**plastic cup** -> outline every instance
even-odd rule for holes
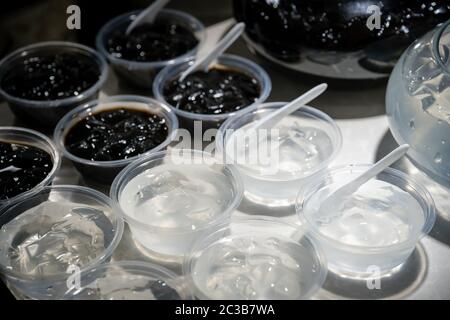
[[[61,161],[61,156],[53,142],[44,135],[36,131],[29,129],[17,127],[0,127],[0,141],[33,146],[45,151],[52,157],[53,167],[45,179],[33,188],[22,194],[30,194],[38,190],[43,187],[51,184],[56,174],[60,167]],[[0,210],[15,200],[19,195],[7,200],[0,200]]]
[[[0,87],[0,95],[4,97],[13,113],[22,120],[33,125],[46,128],[53,128],[56,124],[66,113],[82,103],[96,99],[100,90],[107,78],[108,72],[108,67],[106,62],[102,56],[92,49],[83,45],[69,42],[59,42],[43,42],[21,48],[13,52],[0,61],[0,82],[7,71],[14,65],[20,63],[30,55],[56,53],[64,52],[81,54],[90,58],[98,65],[100,75],[98,81],[91,87],[75,96],[62,99],[47,101],[28,100],[12,96],[6,92]]]
[[[119,172],[129,164],[135,160],[146,155],[160,151],[165,149],[176,136],[178,125],[178,121],[173,111],[167,106],[153,99],[140,96],[128,95],[118,95],[99,100],[95,100],[80,106],[71,111],[63,117],[55,128],[54,137],[57,146],[61,151],[64,156],[72,161],[79,172],[86,178],[104,183],[111,183]],[[112,161],[93,161],[88,159],[84,159],[70,153],[65,146],[65,137],[72,127],[78,122],[91,114],[107,110],[126,107],[127,105],[131,106],[133,109],[147,111],[154,113],[165,118],[168,128],[168,136],[165,141],[153,149],[147,151],[146,153],[125,159]]]
[[[257,80],[261,88],[260,97],[252,104],[236,112],[213,115],[209,114],[199,114],[185,111],[170,105],[165,99],[163,92],[165,84],[170,81],[176,78],[194,62],[191,61],[167,67],[160,72],[155,79],[153,86],[153,94],[158,100],[168,104],[174,111],[180,119],[180,127],[186,128],[192,130],[194,127],[194,121],[201,121],[203,129],[217,128],[227,119],[233,116],[238,117],[253,109],[267,99],[271,91],[271,81],[268,75],[260,66],[249,60],[235,55],[224,54],[217,59],[218,64],[235,69],[252,76]]]
[[[352,206],[348,215],[342,215],[337,218],[336,222],[344,228],[345,233],[331,233],[322,231],[321,227],[327,226],[334,218],[331,212],[329,218],[319,219],[318,202],[321,196],[337,187],[354,178],[369,168],[369,165],[352,165],[332,169],[327,173],[316,178],[315,182],[299,193],[296,205],[296,210],[302,222],[309,231],[311,236],[319,242],[324,251],[328,261],[330,270],[336,273],[350,276],[354,275],[358,277],[373,276],[373,271],[383,275],[406,261],[421,238],[432,229],[436,217],[433,199],[427,190],[410,177],[395,169],[387,168],[375,178],[360,187],[359,191],[370,183],[370,191],[363,191],[372,196],[370,204],[363,201],[360,205]],[[405,193],[399,198],[400,193],[386,193],[385,183],[398,188]],[[404,240],[388,240],[391,228],[395,228],[397,237],[403,236]],[[360,242],[361,234],[356,231],[363,227],[367,229],[363,236],[365,243]],[[409,200],[416,200],[415,210],[408,207]],[[387,217],[393,222],[388,223],[381,220]],[[389,200],[390,205],[379,202],[383,200]],[[372,216],[364,217],[365,212],[369,212]],[[378,211],[368,211],[375,207]],[[393,213],[385,216],[386,211]],[[361,200],[361,193],[357,195]],[[355,225],[359,227],[347,227]]]
[[[325,280],[327,272],[326,262],[320,248],[308,237],[300,226],[283,223],[273,219],[260,217],[253,219],[233,220],[230,225],[220,227],[214,232],[198,240],[183,265],[183,272],[188,277],[196,298],[200,299],[223,300],[288,300],[308,299],[321,287]]]
[[[177,64],[194,58],[199,48],[205,40],[205,33],[203,24],[193,16],[183,12],[174,10],[164,9],[159,12],[157,19],[175,21],[195,33],[199,41],[198,45],[190,51],[172,60],[149,62],[140,62],[117,58],[110,54],[106,48],[106,42],[114,30],[125,25],[129,25],[141,11],[135,11],[121,15],[111,20],[102,27],[96,38],[96,46],[100,53],[105,56],[117,74],[122,77],[125,81],[142,88],[151,88],[155,77],[160,70],[169,65]]]
[[[216,140],[216,150],[227,163],[231,162],[236,163],[245,185],[245,196],[253,202],[269,206],[286,206],[293,205],[299,190],[314,181],[321,172],[326,171],[330,162],[334,159],[341,149],[342,139],[340,130],[334,120],[324,113],[312,107],[304,107],[288,116],[283,119],[279,124],[285,126],[290,127],[298,124],[301,127],[307,126],[313,130],[320,130],[328,137],[329,143],[329,150],[323,150],[324,156],[319,165],[314,166],[306,171],[296,172],[285,174],[280,174],[275,171],[266,174],[262,174],[255,169],[257,167],[241,162],[248,159],[236,159],[227,152],[227,145],[236,131],[247,125],[253,123],[267,114],[278,109],[287,103],[276,102],[274,103],[265,103],[252,110],[251,109],[242,114],[231,117],[220,127]]]
[[[64,213],[56,210],[43,210],[40,217],[36,214],[36,221],[21,225],[17,234],[2,234],[2,246],[0,250],[0,272],[8,287],[20,297],[30,299],[59,299],[67,290],[67,284],[71,283],[70,277],[76,271],[84,271],[108,260],[120,241],[123,231],[123,220],[111,208],[110,199],[100,192],[85,187],[60,185],[51,187],[46,187],[31,195],[22,195],[6,208],[0,218],[0,227],[2,228],[16,218],[26,213],[28,210],[44,204],[50,206],[66,205],[79,210],[84,209],[89,218],[102,233],[103,237],[92,239],[88,246],[85,241],[80,241],[81,229],[74,229],[78,220],[72,223],[64,222]],[[24,241],[24,237],[34,233],[39,234],[39,240],[35,239],[26,246],[17,247],[17,242]],[[26,259],[21,260],[19,265],[12,263],[11,251],[21,254],[27,253]],[[59,234],[65,238],[58,243],[55,234]],[[47,223],[52,218],[53,227],[49,229]],[[90,231],[91,238],[93,225],[90,225]],[[58,251],[62,245],[66,250]],[[84,224],[88,220],[83,218]],[[78,228],[83,225],[79,223]]]
[[[194,241],[200,237],[211,232],[215,226],[229,221],[232,213],[238,206],[242,198],[243,188],[240,178],[235,168],[221,164],[208,153],[189,149],[175,150],[161,152],[147,156],[132,163],[117,176],[112,185],[111,194],[115,209],[122,214],[129,226],[134,239],[143,247],[153,253],[167,257],[180,257],[189,251]],[[191,215],[201,214],[205,211],[206,217],[195,218]],[[137,204],[152,203],[137,210]],[[188,160],[184,163],[179,163],[181,159]],[[219,189],[225,193],[217,195]],[[211,195],[213,191],[217,198]]]
[[[108,263],[93,267],[81,273],[79,287],[73,287],[63,297],[64,300],[185,300],[190,298],[190,294],[188,289],[184,287],[179,276],[169,270],[153,264],[137,261],[120,261],[118,262]]]

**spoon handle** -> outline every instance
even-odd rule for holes
[[[302,95],[286,105],[274,112],[272,112],[266,116],[262,118],[252,125],[249,129],[255,130],[260,129],[269,129],[276,125],[281,119],[297,110],[301,107],[310,102],[322,94],[326,90],[328,86],[326,83],[323,83],[311,89]]]
[[[189,68],[182,73],[180,77],[180,81],[183,81],[187,76],[193,72],[198,70],[202,70],[207,71],[212,62],[215,60],[241,35],[245,28],[245,23],[238,23],[227,33],[207,55],[201,58],[196,60]]]
[[[405,155],[408,150],[410,146],[407,144],[403,144],[397,148],[380,160],[370,168],[366,171],[350,182],[341,187],[335,191],[330,196],[348,195],[354,193],[362,185],[374,177]]]
[[[130,24],[127,28],[125,34],[128,35],[131,33],[134,28],[144,22],[149,23],[149,24],[153,23],[157,15],[161,10],[164,6],[165,7],[170,0],[156,0],[153,4],[149,6],[140,13]]]

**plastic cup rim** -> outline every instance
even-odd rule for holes
[[[117,175],[112,184],[110,192],[110,197],[112,200],[113,206],[115,209],[131,227],[152,233],[179,234],[183,234],[196,233],[213,227],[221,223],[225,220],[229,220],[232,216],[228,217],[238,206],[242,200],[244,192],[243,182],[237,170],[234,166],[221,164],[223,167],[228,169],[233,180],[232,183],[235,193],[233,199],[228,206],[227,209],[220,213],[215,219],[204,225],[193,230],[189,226],[172,228],[166,228],[144,223],[141,221],[132,217],[125,213],[120,204],[120,196],[123,189],[136,175],[129,179],[127,178],[131,173],[142,165],[163,159],[173,151],[167,150],[150,154],[133,162],[125,168]],[[214,156],[207,152],[191,149],[180,149],[184,152],[189,152],[194,155],[205,156],[215,160]]]
[[[390,167],[381,172],[400,179],[413,188],[414,192],[422,201],[426,206],[426,210],[423,210],[425,220],[420,232],[418,235],[403,242],[387,246],[372,246],[370,247],[346,244],[322,234],[309,219],[306,218],[303,209],[310,198],[319,189],[320,185],[325,179],[330,177],[334,174],[339,172],[351,170],[363,170],[369,168],[370,164],[356,164],[351,165],[343,165],[332,168],[327,172],[318,177],[316,181],[303,190],[298,193],[295,203],[295,207],[296,213],[300,221],[306,225],[310,233],[320,242],[324,242],[343,251],[351,251],[355,253],[365,255],[385,253],[411,247],[412,248],[417,245],[421,238],[430,232],[436,219],[436,215],[434,201],[429,191],[425,188],[413,178],[398,170]],[[418,204],[423,208],[422,204]]]
[[[12,60],[25,55],[25,52],[32,50],[38,50],[53,47],[74,48],[82,50],[86,52],[96,60],[100,72],[99,79],[89,88],[83,91],[78,95],[61,99],[51,100],[35,100],[25,99],[13,96],[3,90],[0,85],[0,96],[3,96],[7,101],[15,104],[38,108],[43,107],[58,107],[62,105],[68,105],[77,103],[99,91],[107,79],[108,73],[108,67],[105,59],[96,50],[84,45],[67,41],[45,41],[19,48],[6,56],[0,62],[0,70],[6,66]],[[0,83],[3,76],[4,75],[0,75]]]
[[[115,219],[115,228],[114,237],[106,248],[104,248],[103,253],[80,268],[80,273],[92,267],[100,265],[109,258],[117,247],[122,237],[124,229],[124,222],[121,216],[116,213],[112,208],[111,201],[107,196],[100,192],[91,188],[77,185],[56,185],[54,186],[46,186],[31,195],[23,194],[17,198],[4,209],[3,214],[4,214],[12,210],[18,205],[30,200],[34,196],[46,192],[51,193],[52,191],[63,192],[72,192],[83,193],[92,198],[97,202],[101,203],[111,209],[111,214]],[[69,273],[63,272],[42,277],[31,276],[26,274],[5,268],[3,265],[0,265],[0,269],[6,276],[26,281],[57,281],[66,277],[68,277]],[[18,216],[24,212],[22,212],[16,216]]]
[[[116,267],[122,268],[126,271],[134,272],[138,269],[138,272],[142,270],[145,275],[151,276],[156,275],[158,279],[168,282],[168,280],[175,282],[179,276],[174,272],[160,265],[144,261],[132,260],[121,260],[118,261],[103,263],[91,267],[81,272],[80,276],[82,280],[84,276],[94,273]],[[179,292],[183,290],[178,290],[178,288],[173,288],[181,297],[185,299],[190,297],[190,292]],[[63,297],[71,297],[77,294],[75,294],[70,292],[66,292]]]
[[[245,65],[245,69],[243,71],[252,75],[260,81],[261,90],[259,98],[250,105],[238,111],[220,114],[199,114],[186,111],[179,109],[167,102],[162,91],[165,83],[175,70],[176,72],[175,76],[188,67],[194,61],[187,61],[183,63],[167,66],[158,73],[153,83],[153,93],[156,99],[165,103],[170,106],[173,111],[179,116],[195,121],[222,121],[230,117],[242,115],[250,110],[254,110],[257,106],[265,102],[269,96],[272,88],[271,78],[263,68],[252,61],[236,55],[230,54],[222,54],[218,59],[218,63],[226,66],[232,64],[235,62]]]
[[[196,51],[203,45],[205,38],[205,27],[198,19],[191,15],[182,11],[170,9],[162,9],[161,13],[178,17],[187,21],[193,22],[199,27],[199,31],[196,32],[199,42],[193,49],[179,56],[169,60],[159,61],[154,61],[142,62],[124,59],[115,57],[107,51],[104,45],[104,39],[110,30],[109,30],[113,25],[118,24],[123,20],[127,20],[133,16],[134,16],[143,10],[135,10],[115,17],[104,24],[101,28],[96,37],[95,43],[98,50],[103,56],[113,64],[128,66],[133,68],[140,69],[157,68],[180,63],[194,59]]]
[[[58,149],[60,149],[64,156],[75,163],[98,167],[110,168],[123,167],[144,156],[152,154],[161,150],[168,146],[176,137],[179,127],[178,120],[171,109],[166,105],[159,101],[152,98],[136,95],[114,95],[106,98],[93,100],[85,103],[73,109],[63,116],[56,126],[54,132],[54,138]],[[79,113],[90,109],[92,110],[105,104],[122,101],[125,103],[129,102],[136,103],[141,103],[149,105],[149,109],[151,109],[151,105],[156,105],[160,107],[164,110],[164,117],[171,122],[173,126],[172,130],[164,141],[159,145],[154,148],[143,153],[130,158],[110,161],[95,161],[79,157],[69,152],[65,145],[64,138],[64,133],[72,128],[69,126],[73,121],[71,119]]]
[[[334,132],[334,136],[329,138],[335,138],[336,143],[333,147],[333,151],[330,156],[311,172],[305,175],[296,176],[291,179],[284,179],[280,180],[276,179],[270,179],[270,177],[262,177],[250,172],[249,173],[243,168],[239,166],[239,170],[244,172],[244,174],[262,181],[281,182],[289,182],[308,178],[318,173],[328,167],[331,162],[335,159],[340,152],[342,147],[342,134],[340,129],[335,120],[325,113],[313,107],[305,106],[303,108],[295,112],[294,114],[299,113],[305,113],[313,116],[317,119],[328,124]],[[219,129],[216,139],[216,147],[219,154],[226,154],[226,143],[225,139],[227,138],[224,134],[235,121],[240,119],[250,113],[254,114],[266,109],[278,108],[288,103],[286,102],[270,102],[261,104],[254,109],[250,110],[243,114],[234,116],[226,120]]]
[[[300,299],[307,299],[313,295],[316,291],[320,289],[325,281],[328,271],[326,257],[319,243],[313,238],[309,236],[303,226],[296,225],[292,223],[278,220],[274,218],[265,216],[254,216],[250,218],[237,218],[227,224],[223,223],[217,226],[214,231],[202,238],[196,240],[189,254],[185,256],[182,266],[183,275],[187,276],[196,298],[207,300],[211,299],[198,288],[193,279],[192,274],[192,270],[196,260],[195,255],[201,248],[210,246],[218,241],[213,239],[216,234],[223,232],[229,229],[231,224],[251,224],[253,228],[259,224],[270,225],[276,224],[281,226],[289,227],[296,231],[292,234],[300,234],[302,235],[301,239],[306,239],[308,246],[308,250],[314,258],[319,270],[319,275],[316,281]],[[289,240],[298,246],[302,246],[293,239],[286,237]],[[243,237],[249,233],[242,233]],[[205,247],[205,241],[207,244]]]
[[[51,181],[55,178],[56,174],[60,168],[62,159],[61,158],[61,154],[53,141],[43,134],[37,131],[30,129],[21,127],[7,126],[0,126],[0,134],[2,131],[7,133],[9,132],[13,133],[14,132],[28,136],[37,138],[46,144],[51,150],[53,154],[49,154],[51,155],[53,161],[53,165],[52,169],[48,174],[44,180],[43,180],[37,185],[31,189],[12,198],[6,200],[0,201],[0,213],[18,198],[24,195],[28,196],[40,190],[44,187],[51,183]],[[36,147],[42,150],[42,148],[34,145]],[[27,142],[23,144],[28,145]]]

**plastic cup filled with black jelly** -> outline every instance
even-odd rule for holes
[[[180,126],[192,130],[195,121],[202,121],[202,129],[217,128],[229,117],[245,112],[265,101],[271,92],[271,81],[267,73],[258,65],[249,60],[234,55],[224,54],[218,58],[217,63],[211,66],[208,71],[196,71],[188,75],[183,81],[179,80],[181,73],[189,67],[193,62],[188,62],[163,69],[156,78],[153,87],[154,96],[160,101],[168,104],[180,118]]]
[[[124,14],[113,19],[104,25],[99,32],[96,39],[96,45],[98,49],[107,59],[118,75],[128,83],[145,88],[151,88],[154,78],[158,72],[166,66],[192,60],[205,37],[204,27],[202,23],[191,15],[175,10],[164,9],[160,11],[152,24],[144,23],[134,28],[130,34],[126,36],[126,29],[141,11],[136,11]]]
[[[32,193],[43,187],[51,184],[60,165],[61,160],[60,155],[52,141],[41,133],[28,129],[16,127],[0,127],[0,210],[16,199],[19,195],[27,193]]]
[[[80,104],[97,98],[99,90],[106,80],[108,71],[107,64],[103,57],[91,48],[78,44],[67,42],[43,42],[16,50],[4,58],[0,63],[0,93],[5,99],[16,116],[30,125],[46,128],[53,128],[63,115]]]
[[[90,102],[80,106],[70,112],[62,118],[55,129],[54,136],[57,146],[66,158],[70,159],[79,172],[88,180],[104,183],[110,183],[120,171],[133,161],[142,156],[164,150],[176,136],[178,127],[178,121],[176,115],[168,106],[153,99],[131,95],[120,95]]]

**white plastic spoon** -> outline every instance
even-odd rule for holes
[[[340,187],[329,195],[320,206],[320,211],[324,212],[325,210],[328,211],[327,216],[336,208],[336,204],[342,202],[342,199],[352,194],[358,190],[361,186],[384,170],[405,155],[408,150],[410,146],[407,144],[405,144],[400,146],[387,155],[376,163],[366,171],[354,179],[344,185]]]
[[[134,28],[144,23],[147,23],[152,24],[154,21],[157,15],[161,10],[164,6],[165,7],[170,0],[157,0],[149,6],[140,13],[130,24],[127,28],[125,33],[127,36],[131,33]]]
[[[302,95],[286,105],[276,111],[272,112],[266,116],[258,120],[253,124],[245,129],[248,131],[252,130],[265,129],[270,129],[286,116],[294,112],[300,108],[304,106],[319,96],[326,90],[328,86],[326,83],[323,83],[311,89]]]
[[[182,81],[190,74],[196,71],[201,70],[207,71],[211,64],[237,39],[241,35],[245,28],[245,23],[238,23],[227,33],[207,55],[203,57],[198,59],[186,70],[182,73],[180,77],[180,81]]]

